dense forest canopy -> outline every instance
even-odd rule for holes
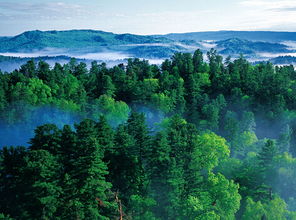
[[[199,49],[193,55],[189,53],[177,53],[170,59],[164,61],[161,66],[151,65],[146,60],[130,59],[126,65],[121,64],[108,69],[104,63],[93,62],[89,70],[84,62],[78,63],[73,59],[65,65],[56,63],[52,68],[44,61],[29,61],[13,72],[0,74],[0,120],[3,125],[1,140],[5,135],[5,129],[23,121],[38,120],[35,108],[53,108],[78,114],[80,119],[73,125],[63,125],[61,117],[55,124],[45,124],[37,127],[28,147],[18,146],[1,146],[0,157],[0,210],[2,219],[179,219],[222,219],[267,220],[296,219],[296,110],[296,73],[293,66],[275,66],[270,63],[250,64],[243,56],[233,61],[229,58],[224,60],[214,49],[207,53],[207,61]],[[143,108],[151,110],[138,112]]]

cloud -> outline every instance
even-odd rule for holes
[[[105,61],[112,60],[120,60],[125,59],[131,57],[131,55],[117,52],[101,52],[99,53],[90,53],[79,55],[72,54],[69,56],[75,57],[81,59],[101,60]]]
[[[73,9],[78,10],[82,8],[82,6],[77,4],[68,4],[61,2],[50,2],[38,3],[20,2],[0,2],[0,9],[2,9],[20,12],[32,12],[44,10],[55,11],[60,11],[66,9]]]
[[[284,31],[288,30],[291,31],[296,29],[295,27],[296,13],[295,14],[296,8],[296,1],[288,0],[244,0],[238,3],[238,4],[244,8],[245,12],[244,21],[241,22],[242,26],[248,26],[253,27],[253,30],[269,30]]]
[[[259,7],[259,9],[266,10],[279,11],[277,12],[286,11],[295,11],[296,9],[296,1],[286,0],[279,0],[275,1],[269,0],[270,1],[264,0],[245,0],[239,3],[239,4],[243,6],[252,7]]]
[[[274,11],[279,12],[295,12],[296,10],[296,5],[295,7],[291,7],[281,8],[274,9]]]
[[[69,4],[62,2],[45,2],[41,3],[19,2],[11,2],[5,1],[7,2],[0,2],[0,11],[2,11],[2,15],[4,12],[6,16],[16,20],[23,19],[38,19],[45,20],[62,18],[81,17],[89,13],[82,5],[76,4]]]

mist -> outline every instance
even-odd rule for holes
[[[52,106],[43,106],[39,107],[27,106],[20,106],[14,105],[9,108],[5,118],[2,115],[0,122],[0,149],[4,146],[28,146],[28,142],[34,135],[34,129],[38,126],[49,123],[56,124],[60,129],[63,125],[68,124],[72,126],[82,120],[82,115],[73,112],[62,110]],[[12,118],[13,121],[10,121],[11,116]],[[17,116],[17,119],[13,118]]]
[[[65,49],[53,48],[45,48],[41,50],[33,50],[30,52],[25,52],[19,51],[21,52],[8,52],[0,53],[0,55],[5,56],[17,57],[22,58],[33,58],[45,56],[55,57],[56,56],[61,56],[67,54],[67,52]]]
[[[285,45],[289,47],[288,49],[291,50],[296,50],[296,41],[282,41],[284,42],[280,42],[280,43]]]
[[[199,44],[202,45],[205,49],[209,49],[214,48],[218,45],[214,42],[216,41],[208,40],[202,40],[204,41],[200,41]]]
[[[132,57],[130,54],[128,54],[117,52],[100,52],[96,53],[89,53],[77,55],[75,54],[71,54],[69,55],[80,59],[98,60],[106,61],[111,60],[121,60]]]
[[[101,111],[99,107],[94,110],[89,110],[86,112],[75,112],[67,110],[63,110],[51,105],[41,106],[33,106],[22,103],[12,103],[0,117],[0,149],[4,146],[28,146],[28,143],[34,135],[34,131],[37,126],[48,124],[54,124],[61,128],[66,124],[72,126],[74,129],[74,124],[78,123],[85,118],[89,118],[95,121],[99,121],[99,115],[104,114],[110,125],[114,128],[121,124],[126,122],[127,118],[119,118],[114,114]],[[146,123],[152,133],[159,131],[161,122],[167,117],[162,111],[149,106],[138,104],[131,104],[130,108],[133,110],[144,114],[146,119]]]
[[[296,54],[295,52],[290,52],[292,53],[258,53],[258,56],[266,58],[275,58],[281,56],[294,56],[295,58]]]

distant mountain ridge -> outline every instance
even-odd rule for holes
[[[225,56],[229,55],[235,58],[243,54],[249,59],[255,60],[266,60],[278,56],[296,56],[296,32],[249,31],[221,31],[203,32],[181,33],[175,33],[163,35],[152,35],[118,34],[96,30],[76,30],[54,31],[37,31],[28,31],[12,37],[0,37],[0,55],[9,56],[31,57],[42,56],[57,56],[64,55],[70,57],[82,58],[100,60],[113,60],[124,59],[130,57],[136,57],[148,59],[165,59],[170,57],[177,52],[185,52],[192,53],[197,49],[201,49],[204,53],[212,48],[216,49],[219,53]],[[100,58],[96,58],[95,54],[101,54]]]
[[[195,40],[197,41],[206,39],[209,40],[217,40],[215,41],[223,40],[231,38],[238,38],[246,40],[255,41],[266,41],[270,42],[289,41],[296,41],[296,32],[288,32],[266,31],[209,31],[207,32],[201,32],[179,33],[174,33],[163,35],[155,35],[158,36],[163,36],[173,40]]]
[[[0,52],[11,52],[24,51],[33,49],[56,48],[64,48],[75,49],[81,47],[94,48],[98,48],[106,46],[136,44],[159,43],[168,43],[173,41],[169,39],[162,37],[143,36],[139,35],[127,34],[114,34],[110,32],[97,31],[93,30],[80,30],[58,31],[41,31],[38,30],[34,31],[28,31],[13,37],[0,38]]]
[[[254,41],[245,40],[237,38],[232,38],[230,39],[218,41],[216,42],[217,46],[216,47],[221,50],[220,51],[221,54],[229,55],[236,54],[253,55],[251,54],[255,55],[257,52],[282,53],[288,53],[292,51],[293,50],[290,50],[288,46],[283,44],[278,43],[274,43],[259,41],[254,42]]]

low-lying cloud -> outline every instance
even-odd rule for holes
[[[296,50],[296,41],[285,41],[280,43],[283,44],[289,47],[287,48],[290,50]]]
[[[31,107],[22,106],[20,107],[15,104],[8,110],[12,111],[19,108],[20,108],[26,111],[18,113],[22,119],[15,123],[9,123],[4,119],[0,119],[0,150],[4,146],[9,146],[13,145],[15,146],[19,145],[23,145],[27,146],[28,141],[34,136],[34,129],[38,126],[48,123],[52,123],[56,124],[60,128],[66,124],[73,125],[81,120],[81,115],[68,111],[61,110],[57,108],[51,106],[35,107],[31,106]]]
[[[258,53],[258,55],[260,55],[262,57],[269,58],[273,58],[281,56],[292,56],[296,57],[296,53]]]
[[[75,57],[81,59],[99,60],[107,61],[110,60],[121,60],[132,57],[130,54],[121,53],[117,52],[101,52],[97,53],[90,53],[75,55],[76,54],[72,54],[69,56]]]

